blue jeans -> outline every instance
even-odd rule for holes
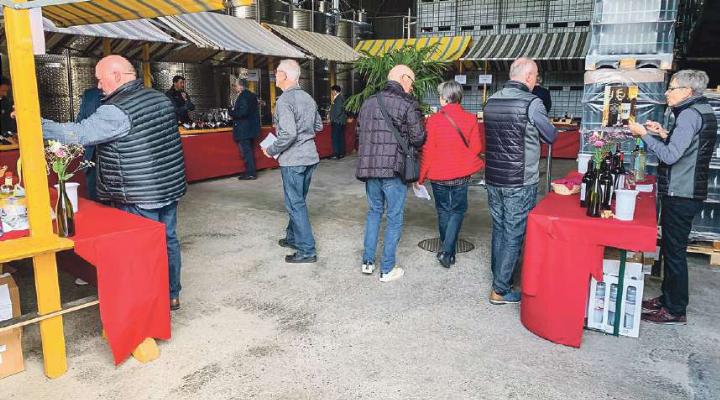
[[[432,183],[432,187],[438,219],[440,238],[442,244],[441,251],[451,255],[455,255],[457,241],[458,237],[468,205],[467,195],[468,193],[468,185],[450,186]]]
[[[164,207],[156,209],[144,209],[139,207],[135,204],[122,204],[116,203],[115,207],[126,212],[147,218],[165,224],[166,228],[166,235],[169,275],[170,299],[178,298],[181,287],[180,279],[181,265],[181,253],[180,244],[176,234],[177,218],[177,210],[178,202],[174,202]]]
[[[345,125],[343,124],[332,123],[331,130],[332,148],[333,152],[333,156],[345,156]]]
[[[381,223],[383,214],[387,208],[387,220],[384,237],[383,255],[381,265],[381,273],[387,273],[394,268],[396,260],[396,252],[402,231],[405,201],[407,196],[407,185],[400,180],[400,178],[371,178],[366,181],[366,190],[368,205],[368,210],[365,230],[364,243],[363,263],[375,262],[375,256]]]
[[[506,295],[512,288],[513,274],[518,263],[525,235],[528,214],[536,204],[537,198],[537,184],[520,187],[514,187],[510,188],[487,185],[489,211],[492,218],[492,234],[491,267],[493,275],[493,290],[500,295]]]
[[[316,249],[308,212],[306,203],[306,199],[311,181],[312,175],[317,165],[303,166],[281,167],[281,172],[285,199],[285,203],[289,216],[289,222],[286,231],[286,241],[297,248],[299,256],[307,257],[316,256]]]
[[[238,146],[242,154],[245,165],[245,176],[256,176],[256,167],[254,158],[253,147],[253,139],[243,139],[237,142]]]

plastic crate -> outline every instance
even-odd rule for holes
[[[588,56],[613,55],[626,55],[667,54],[672,55],[674,46],[674,21],[662,22],[629,23],[619,24],[593,24],[591,28],[591,41]]]
[[[678,0],[595,0],[593,15],[593,24],[632,24],[644,22],[653,22],[664,21],[673,22],[677,19]]]
[[[550,0],[548,7],[548,23],[557,22],[586,21],[591,21],[593,14],[593,0]]]
[[[457,5],[457,21],[458,25],[489,25],[498,24],[499,22],[500,11],[499,4],[496,0],[458,0]]]
[[[720,203],[710,202],[705,202],[701,211],[693,220],[691,231],[690,238],[694,240],[720,240]]]
[[[502,1],[502,19],[503,23],[545,22],[546,18],[548,4],[546,0],[516,0],[512,1]]]

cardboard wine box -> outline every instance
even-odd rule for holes
[[[11,330],[0,333],[0,379],[20,372],[24,371],[24,363],[21,340],[22,334],[22,328],[16,328]],[[16,318],[21,316],[19,290],[14,280],[10,274],[0,275],[0,321]]]

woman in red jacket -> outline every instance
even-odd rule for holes
[[[426,122],[427,140],[422,150],[422,157],[419,184],[423,183],[426,179],[430,180],[435,200],[440,236],[442,247],[437,257],[443,267],[448,268],[455,263],[455,250],[458,237],[467,207],[468,184],[471,176],[483,168],[484,162],[480,157],[484,150],[484,141],[480,134],[476,116],[465,111],[460,104],[463,92],[461,85],[454,81],[445,81],[438,86],[441,108],[438,113],[431,116]]]

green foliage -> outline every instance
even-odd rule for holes
[[[380,56],[371,56],[367,53],[354,64],[354,69],[364,78],[366,85],[363,91],[350,97],[346,104],[346,110],[357,113],[366,99],[385,87],[389,71],[395,66],[401,64],[407,65],[415,72],[416,78],[412,94],[420,103],[424,110],[429,107],[422,102],[427,95],[435,92],[438,85],[442,82],[444,74],[448,67],[446,63],[429,60],[432,53],[436,51],[437,45],[433,45],[418,49],[408,46],[395,50],[390,51]]]

